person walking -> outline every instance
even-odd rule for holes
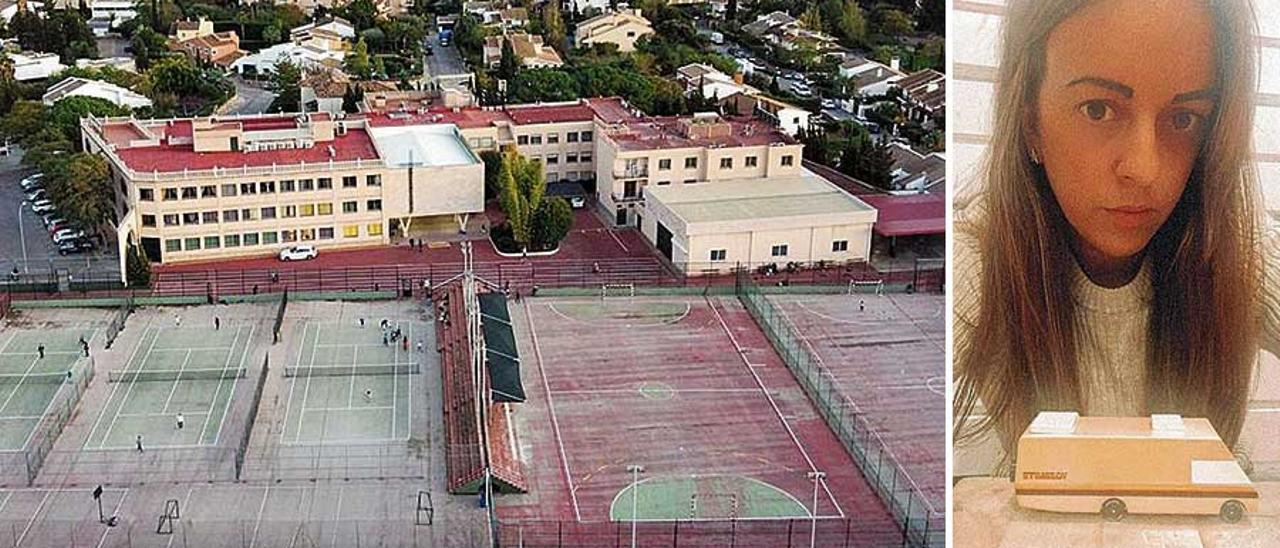
[[[179,430],[183,429],[185,421],[184,415],[180,411],[176,416],[176,426]]]
[[[214,322],[215,330],[220,330],[220,318],[216,316],[215,315]]]
[[[367,388],[364,393],[364,399],[366,403],[370,403],[371,402],[373,397],[373,393],[372,389]]]
[[[180,315],[176,314],[175,313],[174,319],[175,327],[181,327],[181,323],[182,319]]]
[[[359,326],[361,329],[365,328],[365,318],[361,317],[359,319]]]
[[[140,433],[136,438],[136,446],[137,452],[142,453],[144,452],[143,441],[143,437]]]
[[[37,348],[38,352],[39,359],[43,359],[45,356],[45,347],[43,343],[40,343]]]
[[[420,341],[416,343],[416,348],[417,352],[421,353],[423,350],[423,343]]]
[[[403,338],[403,350],[407,352],[409,348],[409,342],[407,338]]]
[[[389,337],[385,330],[383,333],[382,342],[385,347],[389,344]]]

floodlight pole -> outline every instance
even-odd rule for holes
[[[638,474],[644,471],[643,466],[637,465],[628,465],[627,470],[632,472],[633,478],[631,489],[633,494],[632,515],[632,525],[631,544],[632,548],[637,547],[637,532],[638,490]]]
[[[827,475],[823,472],[814,470],[808,473],[808,477],[813,480],[813,503],[811,513],[811,537],[810,548],[816,547],[816,534],[817,512],[818,490],[819,482]]]
[[[29,263],[26,245],[25,244],[25,235],[22,216],[22,209],[28,203],[24,200],[19,202],[17,216],[17,222],[20,235],[20,239],[23,256],[23,268],[25,273],[29,274]]]

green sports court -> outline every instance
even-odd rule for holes
[[[287,399],[284,424],[280,440],[282,444],[355,443],[406,440],[410,437],[414,384],[419,383],[421,357],[418,346],[426,332],[425,325],[406,320],[387,320],[391,328],[399,327],[404,340],[384,342],[381,322],[370,319],[363,327],[355,320],[339,323],[307,319],[300,324],[300,349],[294,362],[283,369],[286,385],[283,389]]]
[[[24,449],[40,421],[55,398],[58,391],[69,379],[68,372],[78,368],[76,363],[83,358],[80,339],[91,340],[98,329],[86,327],[82,329],[9,330],[9,336],[0,340],[0,451],[18,451]],[[38,348],[44,345],[44,358],[40,357]]]
[[[124,369],[108,372],[109,397],[101,412],[93,421],[83,449],[133,449],[140,434],[146,448],[212,446],[218,445],[224,420],[238,385],[245,383],[248,349],[257,325],[223,321],[220,329],[207,328],[145,326],[137,345],[131,350]],[[177,428],[177,418],[180,413],[185,421],[182,429]]]

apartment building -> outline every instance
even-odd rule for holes
[[[342,120],[325,113],[298,115],[152,120],[83,118],[81,125],[84,149],[106,156],[117,196],[118,232],[136,241],[152,260],[166,263],[272,253],[293,242],[308,242],[327,247],[383,245],[415,223],[465,223],[468,215],[483,211],[483,165],[464,143],[455,125],[425,124],[408,127],[381,124],[378,118]]]

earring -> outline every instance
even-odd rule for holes
[[[1035,148],[1033,147],[1029,149],[1030,155],[1031,160],[1034,164],[1039,165],[1042,163],[1040,158]]]

